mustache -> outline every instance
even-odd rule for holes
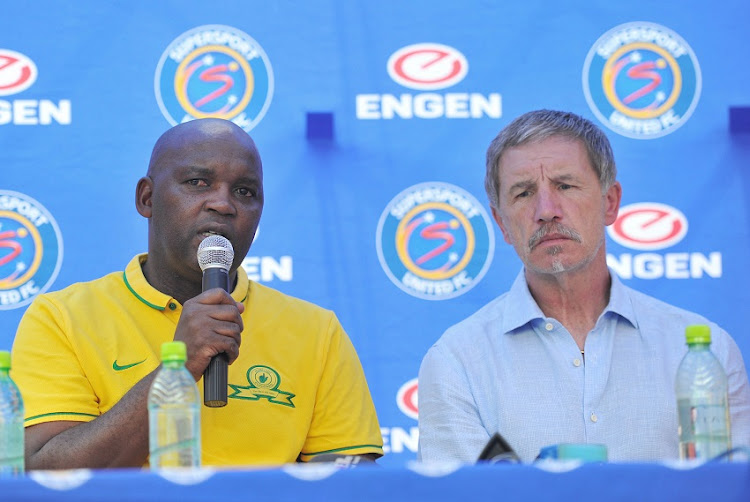
[[[532,249],[545,237],[552,234],[558,234],[580,243],[582,242],[582,238],[578,232],[559,223],[552,222],[541,227],[530,237],[528,243],[529,249]]]

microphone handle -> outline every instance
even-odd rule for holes
[[[208,407],[224,407],[227,403],[228,371],[228,357],[226,353],[221,353],[211,358],[208,366],[204,372],[204,405]],[[217,267],[213,267],[204,269],[202,283],[202,291],[206,291],[210,289],[219,288],[229,292],[229,279],[227,270]]]

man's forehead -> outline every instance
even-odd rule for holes
[[[568,138],[563,136],[554,136],[545,139],[508,148],[498,161],[499,173],[500,177],[521,177],[544,171],[550,172],[575,171],[581,168],[592,168],[584,145],[580,140]]]
[[[214,162],[203,163],[187,162],[172,164],[168,170],[176,176],[198,176],[213,177],[221,175],[234,177],[239,179],[254,180],[262,178],[262,170],[254,163],[248,163],[235,160],[228,163],[223,163],[214,158]]]
[[[194,121],[172,128],[159,138],[154,148],[149,165],[149,174],[154,177],[159,171],[172,170],[188,165],[205,166],[216,164],[236,162],[241,158],[247,159],[248,168],[253,171],[261,169],[260,158],[254,143],[247,133],[227,121]]]

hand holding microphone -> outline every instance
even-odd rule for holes
[[[202,287],[203,292],[216,288],[229,292],[230,288],[228,273],[234,258],[233,248],[229,240],[220,235],[210,235],[202,241],[198,248],[197,255],[199,266],[203,272]],[[221,407],[227,405],[228,358],[225,352],[212,357],[204,373],[204,405],[210,407]]]

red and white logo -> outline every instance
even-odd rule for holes
[[[407,416],[416,420],[418,419],[418,382],[417,377],[408,381],[401,386],[397,394],[397,404],[400,410]]]
[[[632,204],[622,207],[615,223],[607,228],[609,236],[617,243],[627,247],[639,250],[656,250],[673,246],[683,239],[688,229],[688,221],[684,214],[673,207],[664,204],[648,202]]]
[[[33,61],[23,54],[13,51],[5,49],[0,49],[0,96],[12,95],[20,92],[30,87],[35,81],[37,77],[37,68]]]
[[[462,53],[451,47],[435,43],[421,43],[404,47],[392,54],[387,63],[387,70],[392,79],[403,86],[419,90],[436,90],[452,86],[461,81],[468,72],[468,62]]]

